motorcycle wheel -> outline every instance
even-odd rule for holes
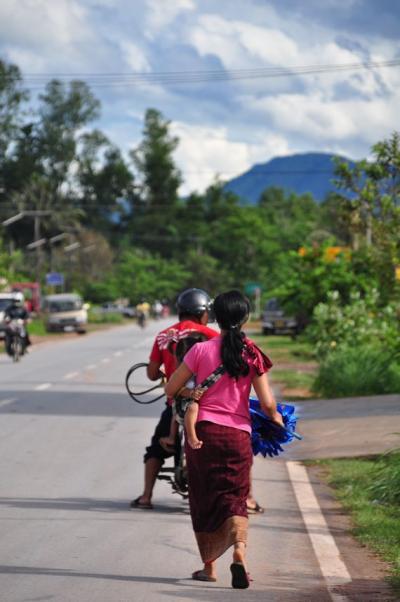
[[[15,336],[13,339],[12,344],[12,355],[14,363],[19,361],[22,354],[22,344],[21,340],[19,336]]]

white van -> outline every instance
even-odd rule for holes
[[[88,321],[87,308],[82,299],[79,295],[75,294],[64,293],[60,294],[49,295],[44,298],[43,308],[45,327],[48,332],[61,331],[75,331],[81,334],[85,333]]]

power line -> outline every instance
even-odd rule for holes
[[[206,83],[230,81],[263,79],[281,77],[291,77],[332,73],[350,71],[378,69],[396,67],[400,66],[400,58],[384,61],[369,61],[339,64],[324,64],[296,66],[255,68],[249,69],[214,70],[169,71],[161,72],[132,72],[128,73],[120,72],[81,72],[59,73],[55,72],[43,73],[24,73],[25,81],[31,88],[40,87],[46,84],[48,80],[54,78],[64,81],[73,78],[83,79],[93,87],[110,87],[143,84],[166,84],[170,85],[181,84]]]

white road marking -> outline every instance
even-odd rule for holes
[[[42,383],[44,384],[37,385],[34,389],[38,391],[45,390],[51,387],[51,383]]]
[[[121,351],[117,351],[112,354],[116,357],[117,357],[121,356],[123,352]]]
[[[0,401],[0,407],[1,407],[14,402],[18,399],[15,398],[11,398],[9,399],[5,399]]]
[[[110,361],[110,359],[108,358],[104,358],[100,361],[103,363],[109,363]]]
[[[329,594],[333,602],[347,602],[348,598],[343,595],[335,593],[333,589],[338,586],[351,582],[351,577],[341,557],[333,537],[330,532],[315,495],[306,470],[300,463],[290,461],[286,463],[290,479],[294,490],[298,505],[322,573],[326,581]]]
[[[66,380],[72,379],[78,376],[79,374],[79,372],[70,372],[72,373],[68,373],[63,377],[65,381]]]
[[[97,366],[96,364],[91,364],[87,366],[86,366],[85,370],[94,370],[98,367]]]

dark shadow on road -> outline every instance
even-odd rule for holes
[[[84,511],[112,513],[128,513],[138,515],[158,513],[167,514],[177,514],[182,515],[189,514],[189,507],[186,505],[179,506],[159,505],[154,506],[153,510],[146,510],[134,508],[130,508],[129,501],[86,498],[26,498],[2,497],[0,500],[0,507],[8,507],[26,509],[33,509]]]
[[[141,405],[131,400],[127,393],[80,391],[59,391],[51,389],[45,391],[7,390],[1,390],[1,399],[17,399],[12,402],[0,407],[0,415],[4,414],[74,416],[133,417],[149,417],[154,418],[159,417],[166,403],[161,400],[153,404]]]
[[[144,583],[153,583],[178,584],[180,580],[179,578],[171,578],[151,576],[118,575],[114,574],[100,573],[81,572],[68,569],[56,568],[0,565],[0,574],[19,575],[40,575],[57,576],[79,578],[87,578],[108,580],[126,581]]]

